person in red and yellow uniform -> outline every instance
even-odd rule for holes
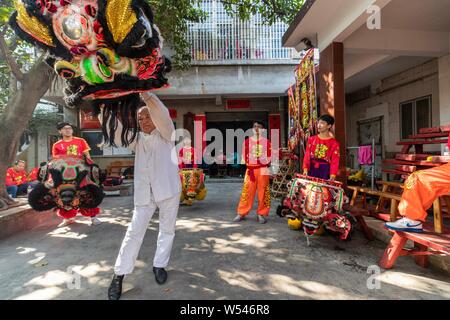
[[[27,180],[27,173],[25,170],[25,161],[19,160],[15,162],[13,167],[7,169],[6,177],[6,181],[7,193],[11,195],[12,198],[17,198],[17,195],[24,193],[26,194],[28,185]]]
[[[439,197],[450,193],[450,163],[429,169],[417,171],[411,174],[405,182],[401,200],[398,207],[398,210],[402,218],[394,222],[388,222],[384,225],[389,229],[397,231],[416,232],[423,232],[423,224],[426,220],[427,216],[427,211],[432,205],[435,200]],[[450,135],[447,147],[450,149]]]
[[[334,123],[334,118],[329,115],[324,115],[319,117],[317,126],[319,134],[308,138],[305,154],[303,161],[303,173],[306,175],[326,180],[335,179],[339,169],[340,147],[338,141],[331,135],[330,130]]]
[[[33,168],[30,172],[27,177],[27,181],[30,182],[32,182],[38,180],[38,177],[39,167],[34,167],[36,168]]]
[[[179,150],[179,167],[180,169],[184,169],[197,168],[197,164],[195,162],[194,157],[195,153],[194,149],[191,145],[191,139],[187,138],[186,137],[183,141],[183,146],[184,147]]]
[[[74,137],[74,126],[67,122],[63,122],[56,125],[62,138],[52,146],[52,158],[65,157],[71,157],[85,159],[87,164],[94,164],[90,156],[89,151],[91,150],[87,142],[82,138]],[[96,217],[100,212],[100,208],[82,208],[77,212],[76,210],[66,211],[58,208],[58,215],[64,219],[62,223],[57,226],[62,227],[75,222],[75,216],[79,213],[84,216],[91,218],[91,224],[96,225],[102,222]]]
[[[264,126],[258,122],[253,123],[253,136],[245,140],[243,144],[242,151],[243,162],[246,164],[247,168],[239,204],[237,210],[237,215],[233,221],[238,222],[244,219],[249,213],[252,208],[256,192],[258,197],[258,203],[257,214],[258,222],[263,223],[267,222],[266,218],[270,210],[270,189],[269,184],[270,172],[269,168],[271,160],[271,144],[269,140],[264,137],[265,133]]]
[[[92,161],[89,152],[91,150],[87,142],[83,138],[73,137],[74,128],[70,123],[64,122],[58,124],[57,128],[62,136],[62,139],[58,141],[53,145],[52,150],[52,157],[56,158],[61,156],[66,157],[68,156],[83,159],[85,156],[88,163]]]

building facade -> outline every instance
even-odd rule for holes
[[[262,17],[258,14],[245,21],[227,14],[220,1],[206,0],[200,4],[203,10],[208,12],[208,18],[203,22],[189,24],[189,30],[186,36],[191,46],[192,66],[188,71],[172,70],[167,76],[171,87],[155,92],[169,109],[176,128],[189,130],[193,141],[207,129],[217,129],[224,133],[226,129],[249,129],[252,125],[252,121],[258,120],[264,122],[269,129],[284,129],[287,112],[286,90],[294,80],[294,68],[300,59],[296,50],[282,47],[281,39],[288,26],[281,22],[276,22],[270,26],[264,23]],[[65,118],[79,126],[81,136],[87,139],[92,149],[93,158],[104,169],[110,162],[134,157],[125,149],[99,149],[95,146],[101,138],[101,133],[88,108],[73,110],[65,108]],[[48,93],[48,99],[62,103],[62,86]],[[284,141],[284,130],[281,131],[280,141]]]
[[[319,82],[321,89],[330,89],[327,95],[321,97],[321,112],[332,112],[336,117],[337,137],[347,148],[367,143],[373,138],[376,140],[377,155],[377,174],[381,173],[381,160],[394,157],[401,148],[397,143],[417,133],[422,128],[450,125],[450,21],[447,13],[450,8],[450,0],[431,0],[426,2],[418,0],[307,0],[283,37],[283,45],[301,50],[305,47],[304,38],[308,39],[319,49],[321,58]],[[346,149],[341,159],[344,164],[357,167],[355,150]],[[445,145],[426,145],[424,151],[441,153]]]

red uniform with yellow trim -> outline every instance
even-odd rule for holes
[[[7,169],[6,178],[6,186],[18,186],[22,184],[27,183],[27,174],[25,170],[16,171],[13,167]]]
[[[180,169],[187,168],[197,168],[197,165],[194,160],[195,151],[193,147],[184,147],[180,149],[179,154],[179,167]]]
[[[269,182],[270,174],[269,167],[271,159],[271,144],[268,139],[261,137],[258,140],[251,138],[246,139],[243,144],[242,151],[243,159],[247,167],[241,196],[237,211],[239,215],[244,216],[248,215],[252,207],[256,193],[258,197],[257,215],[268,216],[270,209],[270,193]]]
[[[441,166],[429,169],[417,171],[411,174],[405,182],[401,200],[398,207],[399,213],[403,216],[413,220],[425,222],[427,215],[427,211],[432,205],[435,199],[441,196],[450,194],[450,162]],[[449,135],[448,147],[450,150],[450,137]]]
[[[52,156],[54,157],[67,156],[79,158],[83,158],[85,152],[91,150],[88,144],[83,138],[74,137],[69,141],[60,140],[53,145],[52,150]]]
[[[305,154],[303,161],[303,171],[308,172],[308,175],[324,179],[335,178],[338,172],[339,168],[340,148],[339,143],[335,138],[322,139],[317,135],[309,138],[307,144]],[[330,172],[320,172],[324,170]],[[326,164],[324,166],[320,164]]]

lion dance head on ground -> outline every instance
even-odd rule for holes
[[[180,169],[180,175],[182,187],[181,199],[182,203],[188,205],[192,205],[195,200],[202,200],[206,197],[207,191],[204,181],[205,181],[205,176],[202,169]]]
[[[95,208],[100,205],[104,197],[104,193],[98,185],[99,181],[99,171],[96,165],[87,166],[83,159],[66,157],[62,158],[56,158],[44,164],[40,168],[38,178],[40,182],[36,186],[30,193],[28,198],[30,206],[37,211],[43,211],[55,208],[66,211],[77,210],[87,210]]]
[[[103,130],[106,140],[114,144],[113,139],[117,116],[123,121],[122,144],[127,145],[135,139],[137,131],[136,112],[140,105],[139,93],[169,86],[164,74],[170,71],[170,61],[161,54],[162,40],[158,28],[153,22],[153,14],[149,5],[143,0],[14,0],[15,11],[10,18],[10,24],[20,38],[48,52],[47,62],[65,82],[65,101],[68,107],[79,107],[84,100],[92,101],[96,113],[100,112],[100,105],[104,105],[103,114],[105,120]],[[106,126],[110,117],[112,125]]]
[[[351,233],[354,229],[355,220],[350,213],[344,210],[344,206],[349,200],[344,191],[342,183],[335,181],[325,180],[298,174],[287,184],[288,194],[282,201],[282,205],[278,207],[277,214],[282,217],[300,220],[304,230],[309,235],[316,234],[324,228],[332,233],[342,240],[349,240]]]

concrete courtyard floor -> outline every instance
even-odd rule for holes
[[[339,243],[329,236],[313,237],[311,247],[307,247],[304,235],[300,232],[289,229],[285,220],[275,215],[275,202],[266,225],[257,224],[254,210],[247,220],[239,223],[232,223],[241,188],[240,183],[208,183],[208,196],[204,201],[195,203],[192,207],[180,207],[177,223],[177,232],[174,244],[167,283],[161,286],[156,283],[152,271],[152,261],[155,250],[158,226],[156,213],[150,224],[133,274],[125,277],[123,299],[186,299],[190,300],[213,299],[444,299],[450,299],[450,280],[447,275],[431,269],[422,269],[414,264],[411,257],[400,257],[394,270],[384,270],[376,277],[368,273],[369,266],[376,266],[385,246],[379,241],[368,242],[358,230],[351,242]],[[101,217],[103,224],[94,227],[79,217],[80,223],[62,228],[55,227],[61,221],[56,218],[43,225],[0,240],[0,299],[106,299],[115,259],[132,214],[132,197],[106,197],[102,205],[104,211]]]

